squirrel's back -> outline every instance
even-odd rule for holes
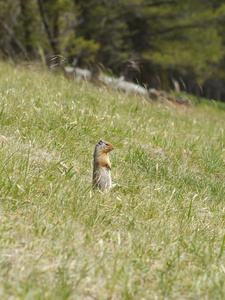
[[[103,190],[105,189],[109,189],[112,187],[111,176],[111,164],[110,162],[108,153],[114,149],[114,146],[110,143],[106,141],[101,140],[96,144],[94,153],[93,174],[93,186],[99,188]]]

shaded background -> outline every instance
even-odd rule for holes
[[[144,0],[33,0],[9,0],[0,3],[0,55],[2,59],[11,59],[16,62],[26,61],[29,63],[42,60],[50,66],[62,65],[66,63],[88,68],[98,73],[99,69],[119,75],[124,75],[127,80],[135,81],[148,87],[168,90],[176,88],[200,96],[225,102],[225,9],[225,1],[215,0]]]

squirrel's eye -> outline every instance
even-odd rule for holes
[[[106,143],[106,147],[107,146],[110,144]]]

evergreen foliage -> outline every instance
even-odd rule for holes
[[[225,6],[224,1],[217,1],[213,0],[203,1],[189,0],[185,1],[173,0],[110,0],[106,1],[88,0],[84,1],[80,0],[48,0],[9,0],[0,4],[0,50],[4,57],[9,56],[14,60],[21,59],[38,59],[40,55],[40,48],[47,58],[48,57],[58,54],[66,58],[70,64],[76,59],[79,65],[101,64],[119,74],[121,71],[128,77],[136,76],[140,82],[156,86],[156,78],[160,77],[164,84],[168,83],[173,76],[186,76],[197,83],[202,84],[212,78],[224,79],[224,28]]]

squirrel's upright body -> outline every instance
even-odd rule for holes
[[[109,158],[108,152],[113,151],[114,147],[111,143],[101,140],[96,144],[94,153],[93,174],[93,186],[103,190],[108,190],[112,187],[111,176],[111,164]]]

